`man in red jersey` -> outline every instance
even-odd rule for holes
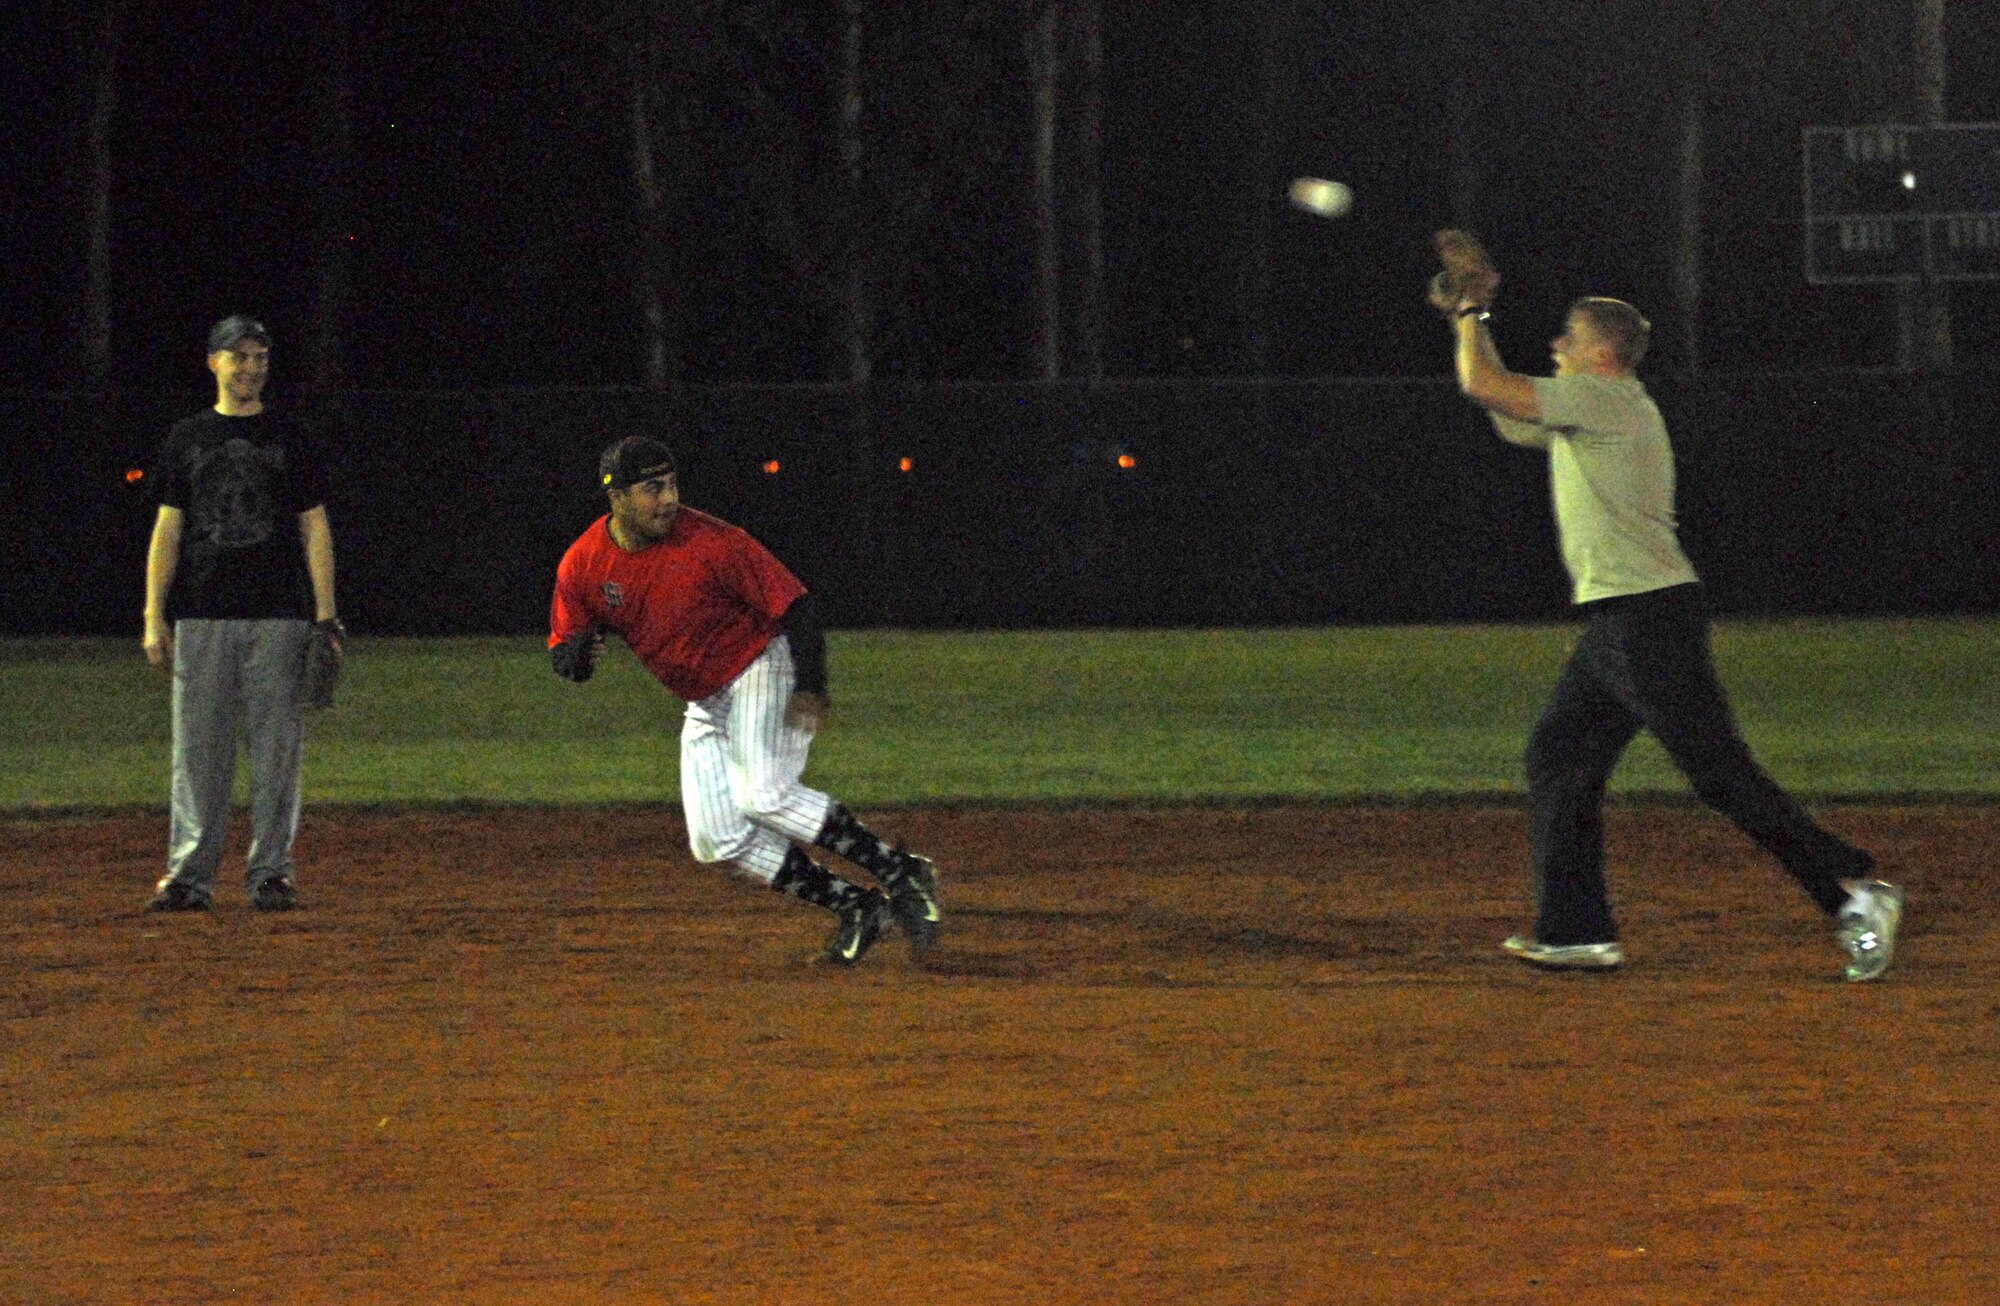
[[[811,741],[828,707],[825,639],[815,601],[793,574],[747,532],[680,503],[672,452],[657,440],[630,436],[603,452],[598,473],[611,508],[570,547],[560,563],[552,606],[550,644],[555,672],[578,683],[590,679],[607,631],[616,632],[666,688],[688,704],[681,739],[682,794],[693,856],[703,863],[725,862],[778,891],[833,911],[839,920],[825,950],[828,960],[848,966],[860,960],[893,915],[919,955],[936,944],[940,926],[934,862],[886,845],[838,801],[801,783]],[[881,886],[862,888],[812,860],[807,846],[823,848],[864,868]]]

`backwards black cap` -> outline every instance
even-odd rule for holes
[[[664,475],[673,475],[676,470],[672,453],[664,443],[647,437],[632,436],[622,439],[605,450],[600,459],[599,478],[601,488],[622,490],[634,484]]]

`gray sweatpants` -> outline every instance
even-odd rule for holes
[[[230,818],[239,727],[246,740],[250,779],[251,844],[248,851],[246,882],[252,890],[271,877],[293,874],[293,847],[299,823],[303,720],[298,696],[311,623],[294,619],[247,620],[185,619],[175,622],[173,655],[171,819],[167,878],[212,894]]]

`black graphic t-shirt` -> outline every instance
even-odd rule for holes
[[[157,469],[161,504],[184,513],[179,562],[169,600],[170,618],[260,619],[290,617],[312,619],[315,611],[299,528],[298,515],[324,503],[323,472],[299,423],[267,413],[231,417],[212,410],[176,423],[162,448]]]

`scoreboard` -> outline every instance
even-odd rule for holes
[[[1804,205],[1807,279],[1814,284],[1871,282],[2000,280],[2000,123],[1807,127],[1804,132]]]

